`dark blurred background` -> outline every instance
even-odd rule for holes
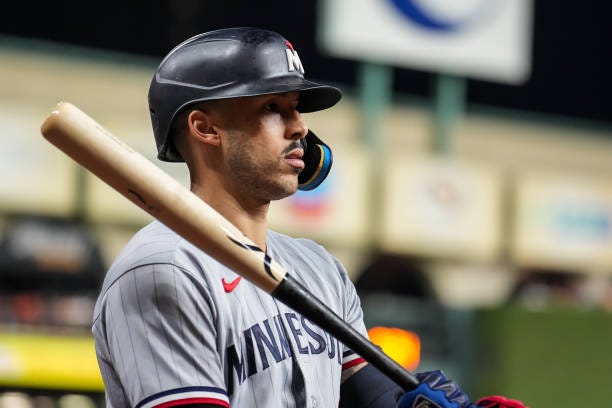
[[[121,1],[87,2],[59,0],[34,4],[27,2],[11,2],[10,12],[4,12],[0,18],[0,33],[111,50],[116,50],[160,58],[179,42],[196,33],[231,26],[259,26],[279,31],[294,44],[312,77],[332,81],[350,86],[355,84],[354,62],[328,57],[320,51],[315,42],[319,2],[225,0],[221,1],[185,0],[171,1]],[[612,123],[612,105],[607,101],[612,88],[612,55],[609,44],[612,37],[612,25],[608,22],[612,12],[611,2],[590,1],[577,3],[571,0],[547,1],[537,0],[535,4],[534,17],[532,75],[524,85],[516,86],[473,80],[468,81],[467,97],[469,103],[496,106],[608,123]],[[416,70],[396,69],[394,89],[400,92],[426,96],[430,94],[431,73]]]

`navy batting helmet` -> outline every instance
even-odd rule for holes
[[[172,122],[179,112],[192,105],[202,101],[296,91],[301,92],[297,108],[299,112],[311,112],[331,107],[341,99],[341,92],[336,88],[304,79],[304,69],[297,53],[289,41],[276,32],[252,27],[239,27],[217,30],[197,35],[183,42],[170,51],[160,64],[151,82],[149,92],[149,107],[159,159],[163,161],[177,162],[184,161],[174,146],[169,134]],[[323,181],[331,168],[332,160],[331,149],[310,131],[302,141],[305,152],[304,158],[305,168],[299,176],[299,189],[311,190]]]

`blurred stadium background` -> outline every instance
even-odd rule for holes
[[[71,101],[141,153],[154,160],[155,147],[149,123],[146,95],[154,68],[174,44],[196,33],[229,26],[259,26],[279,31],[292,42],[311,78],[338,85],[346,97],[332,110],[307,115],[310,126],[335,149],[334,174],[318,189],[272,205],[271,227],[293,235],[311,237],[328,247],[345,264],[361,295],[367,326],[382,347],[412,370],[443,369],[474,397],[496,393],[524,400],[530,407],[608,406],[612,393],[606,382],[612,362],[607,346],[612,334],[612,106],[608,101],[612,85],[610,6],[607,2],[481,1],[324,1],[304,2],[227,0],[219,3],[199,0],[83,3],[60,0],[41,4],[17,3],[0,17],[0,240],[0,407],[103,407],[103,388],[97,369],[89,328],[95,296],[106,268],[128,238],[151,218],[75,164],[40,137],[39,126],[58,101]],[[414,39],[400,36],[411,32],[430,49],[383,54],[365,44],[396,24],[405,30],[379,41],[381,49]],[[497,46],[476,39],[480,29],[511,36]],[[184,167],[157,163],[165,170],[186,184]],[[376,19],[385,13],[393,22],[386,26]],[[453,52],[467,43],[467,55]]]

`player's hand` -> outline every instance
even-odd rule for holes
[[[445,376],[440,370],[415,374],[420,383],[418,387],[411,391],[404,394],[398,403],[397,408],[411,408],[415,407],[424,408],[476,408],[477,406],[469,401],[468,395],[461,391],[458,385],[445,377]]]
[[[513,399],[509,399],[498,395],[493,396],[480,398],[477,402],[477,406],[483,408],[527,408],[523,403],[517,400]]]

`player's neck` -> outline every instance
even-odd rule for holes
[[[202,185],[192,185],[191,190],[199,197],[235,226],[247,237],[263,250],[265,250],[267,231],[267,218],[269,206],[269,202],[261,202],[260,200],[246,199],[242,196],[233,195],[225,190],[216,188],[207,188]]]

